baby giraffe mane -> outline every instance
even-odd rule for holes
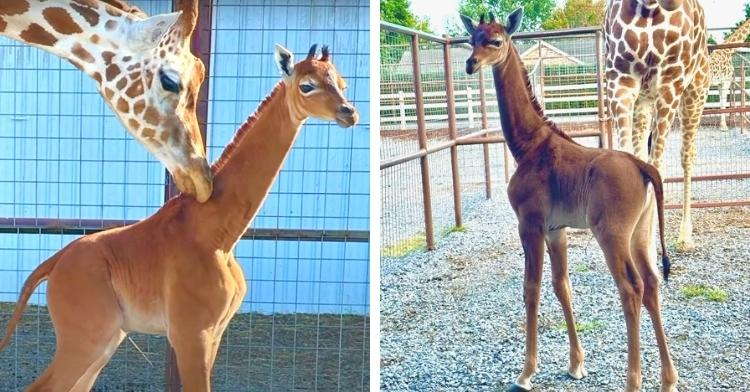
[[[233,138],[225,148],[221,156],[212,165],[212,172],[215,174],[219,172],[231,157],[239,144],[240,144],[245,135],[267,108],[268,104],[276,95],[280,93],[285,83],[279,82],[272,90],[270,94],[260,103],[256,110],[238,129]]]

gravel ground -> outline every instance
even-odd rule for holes
[[[467,232],[449,234],[435,252],[416,252],[403,258],[381,260],[381,389],[385,391],[501,391],[511,384],[522,368],[524,344],[524,310],[522,298],[523,254],[516,232],[517,223],[505,196],[501,192],[492,200],[481,202],[465,216]],[[680,391],[717,390],[745,390],[750,381],[750,208],[694,210],[696,250],[688,253],[672,253],[673,273],[668,284],[662,285],[663,317],[673,356],[680,375]],[[539,391],[619,391],[624,387],[626,367],[626,341],[624,319],[615,287],[596,242],[588,231],[569,233],[569,261],[576,319],[586,330],[580,333],[586,356],[587,378],[576,382],[566,377],[568,346],[561,309],[551,289],[549,264],[546,260],[540,312],[540,372],[533,380]],[[657,349],[650,320],[644,310],[641,329],[644,391],[658,391],[660,370]],[[715,302],[700,298],[687,298],[683,288],[696,283],[723,290],[729,295],[725,302]],[[668,242],[674,243],[679,222],[679,213],[668,211]]]
[[[234,316],[226,332],[214,368],[212,380],[213,391],[356,391],[367,390],[369,383],[369,318],[357,316],[295,314],[274,316],[244,313]],[[13,343],[0,353],[0,392],[19,391],[34,380],[46,367],[53,355],[55,341],[53,329],[45,307],[30,306],[25,313]],[[127,338],[101,374],[93,391],[151,392],[164,391],[166,338],[132,333],[131,338],[144,353],[139,353]],[[14,304],[0,303],[0,327],[3,333]]]

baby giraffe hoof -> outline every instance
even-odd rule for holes
[[[532,386],[530,384],[527,386],[523,386],[516,383],[514,383],[509,387],[508,392],[528,392],[532,390]]]
[[[582,363],[575,368],[573,368],[569,369],[568,374],[569,376],[575,380],[579,380],[587,376],[588,374]]]

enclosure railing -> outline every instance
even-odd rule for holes
[[[397,257],[422,248],[433,250],[440,232],[463,230],[462,169],[459,147],[481,145],[481,152],[470,157],[484,166],[473,175],[481,173],[485,199],[491,197],[493,189],[490,146],[497,143],[502,146],[503,178],[508,181],[514,165],[499,127],[489,123],[500,124],[492,88],[487,98],[487,80],[493,78],[484,71],[473,77],[454,73],[454,52],[462,48],[468,54],[468,37],[442,37],[381,21],[381,174],[383,190],[383,203],[381,255]],[[587,139],[598,147],[613,148],[612,122],[606,106],[606,92],[604,84],[603,31],[599,28],[578,28],[562,30],[519,33],[513,39],[530,71],[536,93],[549,115],[572,137]],[[738,103],[733,100],[730,107],[722,108],[710,103],[703,114],[710,116],[729,113],[740,114],[750,111],[744,103],[747,91],[745,59],[741,63],[738,84],[742,87]],[[436,203],[445,216],[449,214],[447,205],[451,205],[451,222],[442,230],[435,230],[435,186],[440,188],[442,198],[451,198],[452,203]],[[750,178],[749,169],[736,172],[693,175],[692,181],[744,180]],[[692,207],[706,207],[750,205],[749,199],[693,202]],[[571,78],[563,74],[547,74],[545,67],[554,71],[561,66],[580,71]],[[568,44],[574,39],[588,43],[588,52],[570,54],[580,48]],[[746,44],[710,45],[711,50],[750,46]],[[665,183],[682,183],[682,177],[674,175],[665,177]],[[564,50],[545,42],[552,39],[562,40],[559,47],[571,47]],[[409,181],[415,181],[415,161],[419,164],[419,186]],[[682,203],[669,203],[666,208],[680,208]],[[435,164],[441,168],[437,175],[430,172]],[[744,134],[744,121],[740,120],[741,134]],[[422,217],[415,211],[420,203]],[[555,84],[546,84],[544,80],[554,80]]]

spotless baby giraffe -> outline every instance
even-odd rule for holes
[[[57,340],[56,352],[51,364],[27,390],[89,392],[99,374],[127,333],[132,331],[166,335],[175,350],[179,372],[186,392],[211,391],[210,376],[222,336],[232,316],[237,312],[246,293],[246,280],[233,252],[235,246],[263,203],[304,122],[310,117],[334,121],[342,127],[353,127],[360,116],[343,94],[346,84],[331,61],[328,49],[324,46],[318,58],[314,45],[305,60],[294,65],[292,52],[277,45],[275,59],[284,79],[260,105],[255,114],[243,124],[212,169],[214,176],[214,191],[209,200],[201,204],[194,199],[180,195],[170,200],[152,216],[136,224],[83,237],[73,242],[37,267],[26,281],[0,348],[7,346],[29,298],[39,283],[48,279],[47,301]]]
[[[205,75],[205,66],[190,51],[190,45],[198,14],[198,0],[186,1],[182,12],[162,15],[146,18],[142,11],[119,0],[0,0],[0,35],[41,49],[67,60],[92,78],[105,101],[132,135],[168,168],[180,190],[202,202],[209,198],[212,188],[211,172],[206,159],[196,112],[198,94]]]
[[[508,185],[508,196],[519,222],[519,232],[525,257],[524,298],[526,310],[526,348],[525,365],[511,390],[528,391],[532,388],[531,378],[538,371],[537,344],[538,312],[545,243],[550,254],[553,287],[564,313],[570,346],[569,375],[577,380],[586,376],[584,353],[576,332],[568,273],[566,228],[590,228],[603,251],[608,266],[618,288],[627,328],[628,364],[626,392],[640,391],[641,385],[639,335],[641,303],[648,310],[654,326],[662,367],[661,392],[675,392],[678,376],[670,357],[660,315],[659,276],[647,250],[649,229],[647,207],[650,196],[648,185],[652,184],[657,203],[664,278],[668,277],[669,265],[664,239],[663,193],[661,178],[656,168],[624,152],[589,148],[579,145],[544,116],[542,107],[533,95],[528,77],[511,37],[521,24],[523,10],[519,9],[510,15],[505,27],[491,18],[478,24],[464,16],[460,17],[471,36],[472,53],[466,63],[467,74],[478,73],[483,66],[492,67],[504,137],[518,166]]]

